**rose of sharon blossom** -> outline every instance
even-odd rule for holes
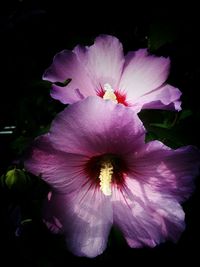
[[[193,189],[193,179],[198,173],[200,157],[199,152],[195,147],[188,146],[173,150],[157,140],[145,144],[145,131],[142,123],[134,111],[121,105],[117,105],[111,101],[105,101],[97,97],[88,97],[88,98],[71,105],[58,115],[53,122],[49,133],[36,139],[25,162],[26,169],[35,175],[39,175],[51,186],[52,190],[45,205],[45,211],[44,218],[49,228],[56,232],[63,233],[68,247],[75,255],[82,256],[95,257],[103,252],[106,247],[108,237],[112,224],[120,229],[130,247],[154,246],[168,239],[176,241],[184,229],[184,211],[179,203],[188,198]]]
[[[95,39],[94,45],[87,47],[76,46],[73,51],[65,50],[59,53],[55,56],[52,64],[43,75],[43,79],[53,82],[51,96],[65,104],[70,104],[76,102],[89,96],[99,96],[105,99],[110,99],[117,103],[121,103],[125,105],[133,108],[138,112],[142,109],[171,109],[180,110],[180,98],[181,92],[177,88],[165,83],[169,73],[170,58],[158,57],[148,54],[147,49],[141,49],[135,52],[130,52],[124,57],[122,45],[117,38],[107,35],[101,35]],[[56,85],[55,82],[63,82],[68,79],[72,79],[70,83],[63,87]]]

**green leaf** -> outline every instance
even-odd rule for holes
[[[36,87],[36,88],[40,87],[38,88],[45,88],[50,89],[50,88],[52,84],[51,82],[44,80],[34,80],[36,81],[32,81],[32,87]]]
[[[71,82],[71,79],[68,79],[62,82],[55,82],[54,84],[61,87],[65,87],[67,84]]]
[[[150,131],[146,133],[145,138],[145,142],[153,141],[154,140],[158,139],[157,135],[154,133],[154,132]]]
[[[165,122],[163,123],[152,123],[149,125],[153,126],[165,129],[168,129],[172,126]]]
[[[182,120],[187,118],[191,116],[193,113],[191,110],[187,109],[188,110],[182,110],[182,112],[180,114],[179,120]]]

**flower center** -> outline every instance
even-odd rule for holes
[[[102,98],[106,100],[110,100],[116,103],[118,103],[122,104],[126,106],[130,106],[126,99],[126,93],[123,92],[117,89],[114,90],[110,84],[109,83],[105,83],[103,87],[101,85],[100,87],[98,91],[97,90],[97,95]]]
[[[106,83],[105,85],[104,83],[104,92],[105,92],[103,96],[103,99],[107,100],[111,100],[116,103],[118,103],[117,98],[115,94],[113,89],[110,84]]]
[[[113,167],[111,163],[112,162],[107,161],[103,161],[105,162],[102,162],[100,169],[99,180],[100,178],[100,188],[103,193],[107,196],[110,196],[112,192],[111,191],[111,184],[113,172]]]
[[[112,154],[108,153],[109,154],[104,154],[97,156],[95,156],[89,159],[85,166],[85,171],[87,176],[94,185],[95,183],[97,187],[101,190],[104,195],[109,196],[112,194],[112,186],[116,186],[120,189],[123,185],[124,187],[125,178],[129,170],[127,163],[125,159],[119,155]]]

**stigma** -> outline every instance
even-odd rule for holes
[[[105,83],[103,88],[105,93],[104,92],[103,99],[108,100],[110,100],[116,103],[118,103],[117,98],[111,85],[107,83]]]
[[[109,196],[112,194],[111,187],[112,178],[113,172],[113,168],[112,164],[108,161],[103,161],[101,165],[99,177],[100,181],[100,188],[104,195]]]

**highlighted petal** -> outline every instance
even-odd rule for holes
[[[66,238],[66,243],[70,251],[76,255],[79,256],[95,257],[100,254],[105,250],[110,229],[112,225],[112,213],[111,204],[108,198],[100,191],[92,187],[84,186],[81,190],[76,192],[76,194],[65,195],[63,194],[52,194],[51,198],[46,203],[44,207],[44,216],[47,226],[55,232],[55,228],[59,230],[59,232],[64,233]]]
[[[91,79],[93,83],[94,88],[98,91],[104,84],[108,83],[115,89],[117,88],[122,71],[124,62],[123,48],[122,45],[117,38],[112,36],[106,35],[101,35],[96,38],[94,44],[86,49],[82,48],[78,45],[74,50],[74,52],[84,65],[87,73]]]
[[[192,146],[188,146],[184,147],[174,150],[166,146],[158,141],[153,141],[146,144],[145,145],[142,150],[138,152],[134,159],[132,159],[133,164],[130,161],[130,166],[133,177],[139,181],[149,184],[152,188],[160,193],[171,195],[175,200],[182,201],[188,198],[191,194],[194,188],[193,179],[199,174],[200,160],[200,153],[198,149]]]
[[[168,76],[169,70],[170,61],[168,58],[151,56],[148,54],[146,49],[142,49],[135,52],[136,53],[131,52],[127,55],[124,69],[121,80],[119,86],[120,90],[127,92],[128,101],[134,103],[135,100],[145,94],[146,94],[159,87],[165,82]]]
[[[113,206],[113,215],[114,223],[122,232],[130,247],[139,247],[148,246],[153,247],[167,239],[170,239],[176,242],[180,236],[185,227],[184,220],[184,213],[181,207],[176,200],[167,195],[154,191],[149,186],[139,182],[134,179],[127,178],[126,182],[126,186],[123,191],[113,190],[112,200]]]

